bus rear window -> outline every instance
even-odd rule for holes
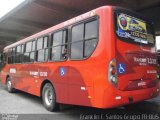
[[[117,35],[120,39],[126,41],[124,42],[137,43],[148,45],[154,45],[155,41],[154,43],[154,37],[153,26],[138,18],[124,13],[117,13],[116,16],[116,33]]]

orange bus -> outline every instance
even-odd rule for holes
[[[158,87],[157,72],[156,68],[157,66],[157,62],[153,24],[141,15],[126,9],[110,6],[103,6],[64,22],[45,30],[19,41],[4,48],[3,67],[1,73],[2,83],[6,85],[9,92],[12,92],[16,89],[41,97],[44,105],[47,110],[51,111],[55,110],[57,105],[61,103],[67,104],[96,107],[97,108],[111,108],[146,100],[157,96],[159,91]]]

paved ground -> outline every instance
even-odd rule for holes
[[[16,93],[10,94],[7,92],[5,87],[0,84],[0,120],[8,120],[4,118],[16,118],[11,120],[58,120],[64,120],[87,119],[85,120],[94,119],[102,119],[100,118],[107,119],[116,119],[114,120],[121,119],[130,119],[134,120],[139,119],[153,119],[158,120],[160,119],[160,95],[159,97],[152,100],[143,102],[127,107],[123,107],[112,109],[103,110],[85,107],[72,107],[56,112],[49,112],[43,107],[41,99],[32,95],[21,92],[20,91]],[[129,118],[126,117],[128,116]]]

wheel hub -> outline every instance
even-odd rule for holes
[[[51,105],[53,100],[53,96],[51,90],[46,90],[45,95],[45,102],[49,107]]]
[[[11,81],[8,81],[7,84],[8,91],[9,90],[11,89]]]

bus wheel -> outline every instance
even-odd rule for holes
[[[42,97],[43,103],[45,107],[48,111],[52,111],[56,110],[56,96],[55,91],[53,87],[50,83],[46,83],[43,88],[42,93]]]
[[[13,87],[12,86],[11,80],[9,76],[7,79],[6,87],[7,85],[7,90],[9,93],[13,93],[15,91]]]

